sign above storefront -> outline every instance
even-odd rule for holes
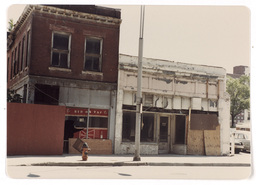
[[[88,116],[88,108],[81,108],[67,107],[66,110],[66,116]],[[89,116],[95,116],[104,117],[108,117],[108,110],[106,109],[89,109]]]

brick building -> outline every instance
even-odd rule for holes
[[[120,10],[90,5],[27,5],[12,31],[8,33],[7,44],[7,85],[8,89],[14,90],[23,97],[23,103],[37,104],[58,105],[66,106],[64,138],[65,141],[75,136],[83,139],[85,132],[89,138],[97,139],[101,138],[113,140],[114,136],[115,105],[118,75],[119,37],[121,18]]]

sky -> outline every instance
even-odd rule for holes
[[[241,65],[250,66],[251,45],[250,28],[250,9],[244,6],[225,5],[189,5],[145,5],[144,39],[143,57],[168,60],[178,62],[215,66],[224,67],[228,73],[233,73],[233,66]],[[119,53],[138,56],[138,46],[140,23],[140,5],[107,5],[105,4],[100,6],[106,6],[114,8],[121,9],[121,16],[122,20],[120,32],[120,46]],[[12,5],[7,10],[7,20],[13,18],[15,22],[21,14],[25,6],[23,5]]]

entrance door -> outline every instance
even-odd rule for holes
[[[169,151],[169,136],[170,130],[169,132],[170,125],[169,116],[159,116],[159,149],[158,153],[168,153]]]

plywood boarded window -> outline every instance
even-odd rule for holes
[[[215,114],[191,114],[191,118],[190,129],[193,130],[216,130],[216,127],[219,125],[218,120],[218,116]]]

